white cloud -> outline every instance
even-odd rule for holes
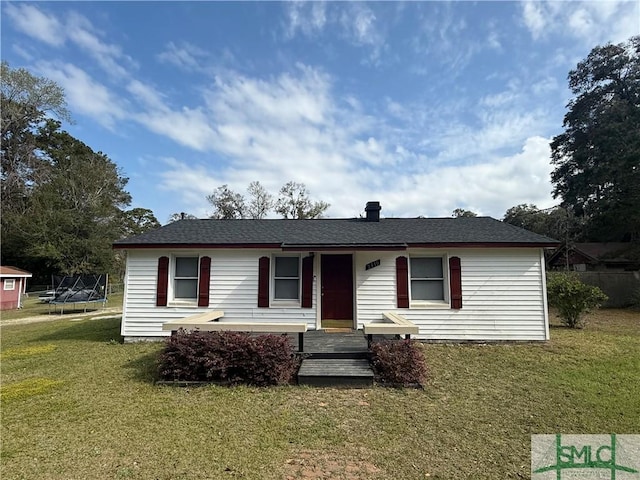
[[[428,173],[409,176],[400,176],[387,180],[393,182],[395,189],[386,191],[382,199],[383,211],[392,212],[394,216],[451,216],[451,212],[456,208],[472,209],[479,214],[501,218],[509,207],[522,203],[534,203],[543,209],[554,204],[549,195],[551,188],[549,180],[549,140],[539,137],[526,138],[521,152],[515,155],[489,158],[472,165],[460,166],[443,166]],[[481,209],[476,206],[482,205]]]
[[[166,96],[160,93],[153,87],[138,80],[131,80],[126,86],[127,91],[136,99],[137,105],[135,109],[131,109],[130,118],[151,131],[171,139],[179,144],[198,151],[209,151],[215,148],[218,137],[208,111],[201,106],[193,107],[183,106],[179,108],[175,108],[169,105]]]
[[[543,34],[547,25],[547,13],[544,9],[544,5],[541,2],[527,1],[523,3],[523,19],[527,27],[531,33],[534,39],[540,38]]]
[[[208,207],[204,197],[225,182],[235,191],[242,192],[251,181],[258,180],[273,194],[288,180],[304,182],[315,197],[333,204],[328,213],[331,217],[356,216],[368,200],[382,200],[386,216],[449,215],[455,207],[482,209],[479,213],[501,217],[508,208],[524,201],[550,207],[549,158],[549,139],[526,135],[538,128],[542,112],[527,113],[517,112],[518,103],[510,110],[500,111],[495,107],[479,112],[482,128],[474,129],[462,123],[452,127],[446,134],[430,133],[438,157],[430,158],[411,147],[413,139],[406,143],[387,125],[373,122],[357,102],[335,103],[331,78],[317,70],[300,65],[297,74],[285,74],[268,79],[258,79],[235,74],[222,78],[207,92],[206,107],[200,122],[215,131],[206,147],[216,161],[177,161],[161,174],[160,186],[178,196],[190,212],[205,212]],[[406,112],[412,109],[387,99],[384,106],[397,112]],[[176,132],[185,132],[171,118],[166,125],[173,125]],[[505,153],[519,148],[523,150],[516,155]],[[406,123],[411,125],[413,118],[406,118]]]
[[[324,123],[332,106],[328,96],[329,78],[320,71],[298,64],[299,77],[286,72],[271,81],[259,80],[232,74],[225,78],[219,76],[216,81],[216,89],[208,99],[209,106],[222,121],[234,121],[239,119],[264,121],[270,124],[289,125],[301,122],[315,124]]]
[[[486,47],[474,36],[466,35],[468,24],[465,18],[460,15],[460,10],[455,10],[451,3],[437,2],[425,2],[431,8],[419,12],[420,27],[411,39],[411,45],[415,53],[421,58],[428,58],[428,63],[423,60],[412,67],[413,72],[420,75],[427,75],[435,73],[442,75],[442,67],[447,68],[447,74],[454,77],[461,75],[465,68],[479,51]],[[423,65],[429,65],[429,69]]]
[[[385,43],[385,37],[377,20],[375,13],[365,3],[351,2],[338,3],[312,2],[287,2],[286,11],[285,38],[292,39],[299,33],[308,37],[314,37],[324,34],[329,35],[328,29],[335,26],[340,35],[353,45],[371,47],[371,52],[367,60],[377,63]]]
[[[555,91],[559,91],[559,85],[558,80],[554,77],[546,76],[540,80],[536,82],[531,86],[533,93],[539,96],[548,94]]]
[[[92,117],[99,123],[109,129],[113,130],[117,121],[124,119],[126,115],[126,109],[119,97],[102,84],[96,81],[83,70],[71,64],[67,63],[39,62],[36,68],[46,77],[56,82],[64,88],[66,98],[72,111]]]
[[[323,2],[299,2],[288,2],[286,5],[286,15],[288,22],[285,27],[287,38],[294,38],[298,31],[305,35],[310,36],[320,33],[324,28],[327,22],[326,13],[326,4]]]
[[[69,41],[88,53],[101,67],[109,75],[120,77],[127,77],[129,69],[135,68],[137,64],[128,56],[123,54],[119,46],[105,42],[100,38],[102,35],[87,18],[75,12],[70,12],[66,18],[59,18],[32,5],[21,5],[17,6],[9,4],[6,9],[7,13],[14,22],[17,29],[36,39],[59,48]]]
[[[126,87],[126,88],[129,93],[133,95],[135,99],[149,109],[165,111],[166,109],[163,95],[149,85],[147,85],[138,80],[131,80]]]
[[[496,30],[492,30],[489,34],[487,38],[487,43],[489,47],[497,51],[501,51],[502,49],[502,44],[500,40],[500,36],[498,32]]]
[[[187,71],[197,71],[202,70],[201,61],[208,56],[206,51],[188,42],[181,42],[179,47],[173,42],[169,42],[166,46],[164,51],[157,55],[158,61],[176,66]]]
[[[121,48],[117,45],[104,42],[100,37],[101,35],[86,17],[73,12],[68,15],[66,26],[66,30],[68,38],[79,47],[88,52],[107,74],[119,77],[126,77],[129,75],[128,70],[135,67],[135,62],[128,56],[122,53]]]
[[[32,5],[26,4],[22,4],[16,5],[7,3],[6,10],[7,15],[11,18],[18,29],[29,36],[53,46],[60,46],[64,44],[65,40],[65,33],[62,25],[55,16],[46,13]]]
[[[544,209],[556,204],[550,197],[549,140],[541,137],[530,137],[525,140],[520,153],[501,157],[492,157],[476,164],[456,167],[442,166],[427,173],[413,174],[399,170],[368,168],[335,172],[328,170],[321,172],[321,182],[312,181],[311,175],[297,175],[296,180],[305,182],[316,199],[322,199],[332,204],[328,214],[332,217],[352,217],[361,212],[367,200],[378,200],[382,202],[384,216],[407,217],[422,215],[429,216],[450,216],[455,207],[470,209],[479,214],[501,218],[509,207],[523,203],[533,203]],[[173,160],[161,175],[161,188],[180,196],[186,209],[204,217],[209,209],[205,197],[224,182],[232,189],[243,194],[250,180],[260,180],[267,189],[276,194],[280,186],[295,175],[284,167],[277,170],[244,170],[236,168],[231,172],[221,171],[211,166]]]
[[[479,104],[484,107],[496,108],[503,107],[507,105],[512,105],[516,100],[520,99],[520,94],[512,90],[508,90],[495,94],[490,94],[485,96],[480,99]]]
[[[220,185],[228,181],[222,177],[216,177],[206,166],[185,162],[171,157],[158,159],[157,166],[164,165],[165,167],[159,175],[161,179],[160,188],[168,192],[179,192],[181,203],[186,206],[188,213],[195,215],[200,218],[208,217],[209,207],[206,201],[206,196],[210,194]]]
[[[546,38],[551,34],[557,34],[581,40],[589,48],[608,43],[619,43],[624,41],[640,32],[640,2],[625,0],[608,0],[606,1],[573,1],[563,2],[553,1],[537,2],[529,1],[522,3],[522,16],[524,23],[535,40]]]
[[[133,114],[133,119],[141,124],[151,131],[157,133],[173,140],[177,143],[199,151],[205,151],[211,149],[217,138],[216,132],[209,124],[209,119],[206,113],[200,108],[195,108],[183,107],[178,110],[172,110],[166,109],[146,111]]]
[[[381,39],[377,29],[376,21],[376,17],[372,10],[363,4],[354,3],[349,10],[344,10],[341,15],[340,22],[345,30],[355,43],[363,45],[376,45],[380,43]]]

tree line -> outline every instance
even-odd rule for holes
[[[81,273],[115,273],[122,264],[122,259],[117,257],[112,250],[112,241],[156,227],[160,224],[150,210],[141,208],[128,209],[132,199],[126,188],[128,180],[108,156],[93,149],[61,128],[61,120],[71,121],[63,90],[53,81],[35,76],[25,69],[13,69],[5,62],[1,63],[1,179],[2,215],[1,220],[2,264],[19,266],[35,273],[34,283],[48,283],[52,273],[76,274]]]
[[[554,198],[559,199],[559,204],[549,209],[540,209],[532,204],[521,204],[507,210],[502,221],[560,240],[566,244],[581,241],[604,242],[629,242],[628,256],[640,258],[640,36],[634,36],[625,42],[596,47],[568,75],[568,84],[574,97],[569,101],[563,123],[564,131],[553,138],[551,145],[553,170],[551,176]]]

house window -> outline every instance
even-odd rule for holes
[[[4,282],[4,290],[14,290],[15,288],[15,279],[5,279]]]
[[[410,259],[411,301],[445,301],[443,258],[439,257],[414,257]]]
[[[274,260],[274,300],[299,300],[300,284],[300,259],[296,256],[276,256]]]
[[[198,296],[198,257],[175,257],[175,265],[173,285],[173,297],[177,300],[196,300]]]

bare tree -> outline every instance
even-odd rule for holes
[[[316,202],[312,202],[309,198],[309,193],[304,184],[291,181],[285,184],[280,190],[280,194],[275,206],[275,211],[286,219],[308,219],[321,218],[324,212],[329,208],[330,204],[322,201]]]
[[[227,183],[216,189],[213,194],[207,196],[207,200],[210,202],[214,209],[214,210],[210,218],[217,219],[237,219],[246,218],[246,207],[245,200],[243,196],[229,189]]]
[[[259,181],[253,181],[248,186],[247,191],[250,199],[246,209],[247,217],[254,219],[263,219],[274,206],[273,195],[268,192],[260,183]]]

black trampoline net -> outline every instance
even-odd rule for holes
[[[106,299],[107,274],[86,274],[88,275],[52,276],[52,283],[54,287],[54,294],[49,303],[67,303],[97,301]]]

